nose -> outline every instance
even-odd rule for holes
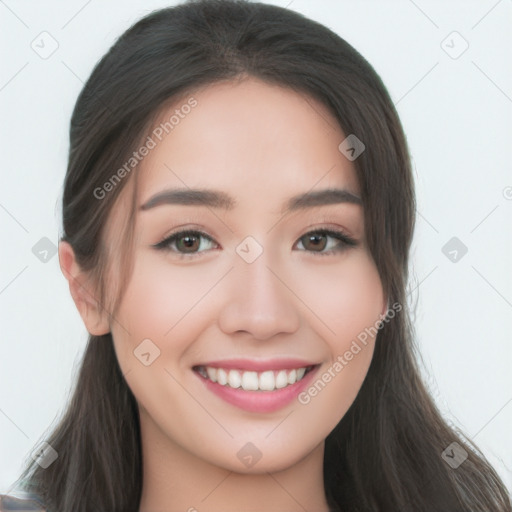
[[[262,340],[271,338],[281,333],[292,333],[298,330],[300,323],[300,316],[297,307],[299,301],[293,292],[293,285],[288,283],[284,273],[272,267],[264,251],[254,262],[248,263],[241,259],[236,262],[235,267],[230,273],[227,294],[227,299],[223,302],[219,317],[219,326],[223,332],[230,334],[245,332],[252,338]]]

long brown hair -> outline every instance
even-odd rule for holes
[[[409,153],[403,130],[389,94],[375,70],[353,47],[326,27],[286,8],[241,0],[192,0],[174,7],[158,10],[141,19],[122,35],[98,63],[79,96],[71,119],[69,159],[63,194],[63,239],[71,244],[82,268],[89,271],[103,292],[110,257],[101,235],[120,191],[135,180],[136,169],[99,200],[95,192],[126,162],[166,103],[209,84],[250,75],[292,89],[322,102],[330,109],[345,134],[355,134],[367,148],[354,162],[358,176],[365,215],[366,240],[390,304],[399,303],[403,307],[379,332],[373,358],[365,380],[352,406],[326,439],[324,464],[325,488],[331,510],[358,512],[470,512],[511,512],[511,502],[505,486],[478,448],[461,432],[447,425],[421,379],[407,299],[408,260],[415,219],[415,198]],[[27,491],[40,495],[50,512],[83,512],[87,511],[138,512],[142,486],[141,447],[137,403],[118,366],[111,334],[90,336],[71,399],[60,421],[46,439],[59,456],[46,470],[30,459],[21,477]],[[455,441],[469,454],[466,460],[454,470],[440,455]],[[123,239],[129,240],[130,218]]]

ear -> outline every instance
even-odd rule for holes
[[[77,263],[72,246],[68,242],[60,241],[58,251],[60,268],[69,284],[69,289],[76,306],[87,329],[90,334],[99,336],[110,332],[109,315],[96,298],[91,286],[85,284],[88,276]]]

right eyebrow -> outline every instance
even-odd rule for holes
[[[232,210],[237,203],[235,199],[223,192],[219,191],[199,189],[187,189],[170,189],[156,194],[143,204],[140,209],[144,211],[164,204],[197,205]]]

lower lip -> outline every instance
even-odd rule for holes
[[[241,388],[233,388],[215,383],[194,371],[204,383],[209,390],[227,402],[249,412],[264,413],[272,412],[283,408],[293,401],[309,384],[320,366],[316,366],[299,381],[286,387],[272,391],[246,391]]]

